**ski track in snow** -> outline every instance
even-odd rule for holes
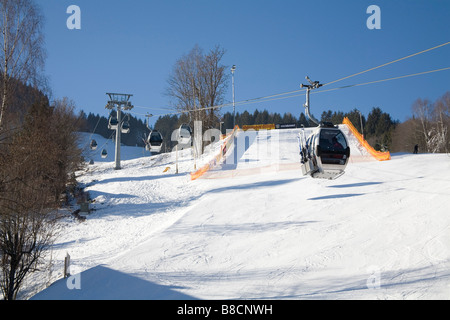
[[[234,153],[229,153],[225,163],[196,181],[190,181],[188,173],[194,169],[190,149],[179,153],[179,175],[175,174],[175,154],[165,154],[122,161],[122,170],[113,170],[113,162],[96,162],[80,179],[95,201],[94,210],[83,224],[68,218],[63,222],[63,229],[52,250],[53,273],[32,276],[24,295],[30,296],[48,283],[61,278],[65,254],[70,253],[74,270],[81,273],[82,290],[68,290],[62,279],[37,295],[35,299],[78,299],[127,298],[170,299],[174,298],[215,299],[448,299],[450,292],[450,219],[447,206],[450,195],[450,159],[446,154],[394,155],[389,162],[368,161],[359,145],[349,137],[352,150],[352,160],[343,176],[334,181],[316,180],[302,176],[298,163],[298,130],[278,130],[258,133],[248,133],[247,144],[237,152],[238,164],[233,163]],[[197,162],[197,168],[208,161],[221,147],[217,145]],[[139,282],[132,295],[124,296],[123,283]]]

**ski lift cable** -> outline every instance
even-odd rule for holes
[[[99,117],[99,119],[92,132],[91,132],[88,140],[83,147],[84,150],[87,146],[89,144],[92,142],[92,137],[94,133],[95,135],[95,132],[98,126],[101,119],[101,117]]]
[[[311,94],[323,93],[337,90],[360,86],[378,83],[389,81],[406,78],[416,76],[428,74],[447,70],[450,70],[450,67],[446,67],[438,69],[437,69],[405,75],[402,76],[392,77],[384,79],[349,85],[323,90],[316,91],[312,91]],[[264,100],[264,102],[277,100],[297,97],[302,96],[305,94],[303,92],[302,94],[298,94],[292,95],[285,97],[281,97],[270,99]],[[253,101],[255,102],[241,103],[243,104],[247,104],[257,102],[259,101]]]
[[[92,136],[95,132],[98,126],[101,119],[101,118],[100,116],[95,127],[94,128],[92,133],[91,136],[92,138]]]
[[[445,67],[437,69],[421,72],[405,75],[378,80],[367,82],[349,85],[317,91],[311,93],[315,94],[327,92],[343,89],[360,86],[378,83],[400,79],[443,71],[450,70],[450,67]],[[272,95],[264,97],[249,99],[236,102],[234,106],[240,106],[255,103],[272,101],[291,98],[298,97],[306,94],[304,93],[297,93],[304,90],[298,90],[294,91],[290,91],[291,95],[287,96],[279,96],[283,94]],[[200,108],[194,110],[176,111],[168,113],[153,115],[156,116],[160,116],[182,114],[182,113],[198,111],[214,109],[227,107],[231,107],[232,105],[233,104],[229,103],[224,104],[210,107]],[[146,116],[149,115],[133,112],[129,112],[134,114]]]
[[[99,152],[101,156],[105,150],[107,154],[107,152],[105,148],[106,145],[108,144],[109,140],[113,138],[114,132],[113,132],[106,141],[99,149],[98,147],[96,151],[95,149],[94,155],[97,155]],[[97,168],[93,170],[93,172],[99,169]],[[102,157],[103,159],[103,156]]]
[[[448,70],[450,70],[450,67],[445,67],[443,68],[437,69],[411,74],[400,76],[394,77],[378,80],[372,81],[356,84],[349,85],[323,90],[312,92],[310,93],[320,93],[343,89],[360,86],[378,83],[389,81],[406,78],[416,76],[433,73]]]
[[[130,119],[129,112],[128,112],[124,114],[123,115],[121,119],[121,124],[120,122],[119,127],[122,126],[127,120],[129,123]]]
[[[448,70],[450,70],[450,67],[445,67],[443,68],[437,69],[405,75],[402,76],[392,77],[384,79],[361,83],[348,85],[329,89],[316,91],[312,91],[311,94],[315,94],[328,92],[343,89],[354,87],[367,85],[400,79],[416,76],[428,74]],[[278,100],[284,99],[293,98],[305,95],[305,93],[301,93],[283,97],[279,97],[268,99],[264,99],[263,102],[273,101]],[[236,103],[236,106],[241,105],[256,103],[261,101],[254,101],[250,100],[240,102],[240,104]]]
[[[171,109],[167,108],[162,108],[148,107],[138,106],[134,106],[134,108],[148,109],[153,110],[158,110],[167,111]]]
[[[110,139],[112,139],[115,133],[113,132],[106,141],[99,149],[98,147],[95,153],[96,155],[99,152],[101,152],[101,149],[102,151],[107,144],[108,144]]]
[[[424,50],[423,50],[395,60],[361,71],[345,77],[329,82],[322,85],[324,86],[332,84],[366,73],[397,62],[434,50],[445,46],[450,44],[450,41],[438,45]],[[237,102],[235,102],[235,106],[239,105],[257,102],[261,101],[261,102],[277,100],[272,98],[288,95],[295,94],[306,91],[306,89],[299,89],[301,90],[296,90],[255,98],[245,100]],[[197,111],[213,109],[226,107],[230,107],[234,104],[230,103],[209,107],[196,109],[191,111]],[[172,115],[184,113],[189,111],[185,111],[179,112],[176,111],[168,113],[155,115],[157,116]],[[167,110],[167,108],[155,108],[145,107],[139,106],[139,108],[148,109],[163,110]],[[288,96],[291,97],[296,97],[300,95]],[[441,71],[440,69],[435,71]]]
[[[450,40],[449,42],[444,43],[409,55],[380,65],[360,72],[341,78],[327,83],[322,85],[324,86],[339,82],[361,74],[366,73],[397,62],[428,52],[439,48],[450,44]],[[299,89],[301,90],[296,90],[272,95],[263,97],[246,100],[243,101],[245,102],[250,101],[270,98],[285,95],[287,95],[304,91],[305,93],[306,89]],[[271,101],[273,100],[269,100],[267,101]],[[236,104],[239,103],[238,101]]]
[[[449,42],[443,43],[441,44],[415,53],[386,63],[380,65],[351,75],[332,81],[327,83],[322,86],[324,86],[339,82],[346,79],[369,72],[374,70],[394,63],[422,54],[439,48],[450,44],[450,40]]]

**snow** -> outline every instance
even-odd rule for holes
[[[94,163],[101,162],[109,162],[114,161],[115,157],[115,142],[111,139],[107,139],[97,134],[92,134],[84,132],[79,132],[78,137],[80,146],[83,151],[83,155],[87,162],[93,159]],[[126,146],[122,144],[121,149],[121,160],[128,160],[143,157],[151,155],[149,152],[145,152],[144,148]],[[91,140],[95,140],[98,146],[96,150],[90,150],[90,144]],[[103,148],[107,151],[108,155],[107,158],[102,158],[101,155]]]
[[[51,273],[34,274],[27,282],[23,298],[42,299],[448,299],[450,295],[450,218],[447,204],[450,197],[450,157],[445,154],[394,154],[391,161],[370,161],[355,139],[349,138],[353,156],[344,175],[336,180],[317,180],[301,175],[298,150],[298,129],[238,133],[236,159],[231,149],[225,162],[195,181],[191,181],[189,173],[195,170],[191,150],[181,150],[178,156],[179,174],[175,173],[175,153],[157,155],[143,154],[142,148],[122,147],[122,170],[114,170],[113,147],[106,160],[98,158],[79,179],[95,201],[91,206],[94,210],[82,224],[70,218],[63,219],[61,232],[48,256],[52,263]],[[218,142],[195,163],[197,169],[211,159],[221,149]],[[68,252],[71,257],[71,277],[62,280],[64,258]]]

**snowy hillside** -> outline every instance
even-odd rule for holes
[[[28,281],[24,296],[31,296],[53,282],[48,288],[34,295],[33,299],[448,299],[450,295],[450,218],[448,207],[450,196],[450,156],[443,154],[393,155],[391,161],[351,161],[344,175],[335,181],[316,180],[302,176],[299,167],[297,130],[272,130],[248,135],[244,148],[236,151],[238,162],[234,163],[234,154],[229,154],[226,162],[197,180],[191,182],[189,173],[195,169],[190,150],[179,152],[179,174],[175,174],[176,154],[130,156],[122,162],[122,170],[113,170],[114,152],[112,148],[108,162],[97,160],[80,179],[95,201],[92,205],[93,211],[82,224],[67,217],[64,228],[51,253],[53,266],[51,274],[36,274]],[[71,277],[69,282],[62,278],[64,258],[68,252],[71,257]],[[217,145],[195,164],[197,168],[221,148]],[[357,155],[357,141],[351,140],[352,154]]]
[[[115,152],[115,142],[111,139],[107,139],[97,134],[93,134],[82,132],[78,133],[79,137],[79,144],[83,151],[83,155],[87,161],[94,160],[94,163],[99,162],[114,162]],[[150,152],[146,152],[143,147],[135,147],[125,146],[121,145],[121,160],[129,160],[141,157],[150,156]],[[90,150],[90,144],[91,140],[95,140],[98,146],[96,150]],[[101,154],[103,149],[107,151],[107,158],[102,158]]]

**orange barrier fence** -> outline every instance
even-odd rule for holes
[[[252,129],[253,130],[257,130],[255,131],[262,130],[271,130],[275,129],[275,124],[260,124],[258,125],[243,125],[243,128],[242,128],[244,131]]]
[[[376,159],[380,161],[390,160],[391,158],[390,153],[388,152],[383,152],[377,151],[371,146],[369,144],[356,129],[351,122],[347,117],[344,117],[343,124],[347,125],[350,130],[353,134],[358,140],[365,149]]]
[[[190,174],[191,176],[191,180],[195,180],[202,176],[205,173],[214,167],[219,163],[220,163],[225,156],[227,152],[233,144],[234,138],[238,130],[240,130],[239,126],[236,125],[234,129],[231,134],[228,135],[225,139],[221,147],[221,149],[219,153],[211,160],[205,165],[198,170]]]

